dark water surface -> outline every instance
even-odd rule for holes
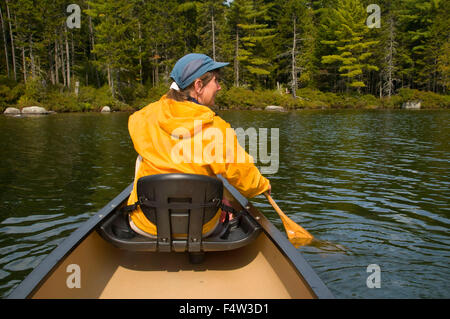
[[[284,113],[270,113],[253,111],[224,111],[219,114],[234,127],[279,128],[279,168],[276,174],[266,176],[271,180],[274,198],[285,213],[312,233],[318,240],[309,246],[298,248],[337,298],[450,298],[450,233],[450,111],[358,111],[340,110],[336,111],[304,111]],[[0,296],[5,297],[34,267],[72,232],[122,190],[132,181],[136,155],[127,131],[128,113],[107,114],[57,114],[48,116],[20,118],[0,116],[0,279]],[[284,230],[281,222],[264,198],[260,196],[253,201],[279,229]],[[366,283],[368,277],[367,266],[377,264],[381,271],[381,287],[369,289]]]

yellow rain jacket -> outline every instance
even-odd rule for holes
[[[189,101],[177,102],[164,96],[158,101],[148,105],[130,116],[128,124],[129,132],[136,151],[142,158],[142,162],[137,170],[133,189],[128,201],[128,205],[134,204],[137,200],[136,188],[138,179],[148,175],[170,173],[186,173],[213,176],[220,174],[225,178],[248,199],[269,190],[269,180],[262,176],[257,168],[253,163],[253,159],[239,144],[235,133],[231,126],[213,112],[210,108]],[[141,209],[139,208],[130,214],[131,221],[141,230],[152,235],[156,235],[156,226],[147,219]],[[203,233],[207,233],[216,225],[220,215],[220,209],[215,217],[203,226]]]

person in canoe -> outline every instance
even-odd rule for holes
[[[169,91],[158,101],[150,104],[130,116],[128,124],[129,133],[135,149],[139,155],[136,164],[134,187],[128,201],[128,206],[137,202],[137,182],[139,178],[149,175],[172,173],[183,173],[213,176],[220,175],[225,178],[246,197],[250,198],[267,191],[270,193],[271,188],[269,180],[262,175],[254,164],[253,159],[239,144],[235,133],[229,124],[213,112],[210,107],[214,106],[216,94],[221,88],[219,83],[220,69],[229,64],[216,62],[208,56],[203,54],[192,53],[186,55],[177,61],[170,75],[173,81]],[[156,226],[147,219],[140,208],[136,207],[129,215],[130,226],[137,232],[150,237],[156,235]],[[219,209],[217,214],[203,226],[203,236],[213,231],[220,221],[224,221],[224,215]]]

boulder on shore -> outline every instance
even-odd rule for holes
[[[109,106],[104,106],[101,110],[102,113],[106,113],[111,112],[111,110]]]
[[[280,106],[271,105],[269,106],[268,106],[264,109],[267,111],[280,111],[282,112],[286,110],[284,108]]]
[[[4,114],[11,115],[16,115],[20,114],[20,110],[16,108],[12,107],[8,107],[4,112]]]
[[[421,101],[410,101],[403,103],[402,108],[405,109],[421,109]]]
[[[50,112],[45,109],[45,108],[37,106],[29,106],[31,107],[26,107],[22,108],[22,114],[49,114]]]

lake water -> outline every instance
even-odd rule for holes
[[[450,233],[450,110],[390,111],[321,110],[280,113],[268,113],[261,111],[219,111],[220,115],[236,128],[279,128],[279,167],[277,173],[266,176],[271,180],[274,199],[284,212],[314,235],[319,241],[298,249],[337,298],[450,298]],[[0,297],[5,297],[66,237],[132,182],[136,155],[127,131],[128,113],[92,114],[65,114],[20,118],[0,116],[0,268]],[[282,223],[264,197],[260,196],[252,200],[282,232]],[[373,273],[366,270],[372,264],[378,265],[380,272],[380,288],[368,288],[367,279]]]

